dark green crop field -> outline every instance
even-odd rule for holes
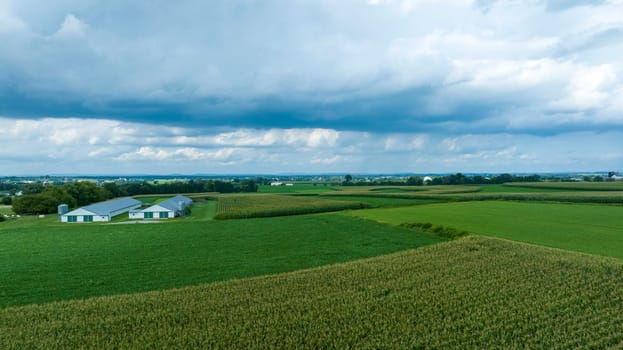
[[[617,181],[619,182],[546,182],[524,183],[510,183],[504,185],[507,187],[518,187],[538,189],[554,189],[570,191],[623,191],[623,182]]]
[[[399,198],[374,196],[338,195],[333,196],[330,194],[320,196],[320,198],[327,199],[332,199],[342,201],[352,201],[364,203],[370,208],[387,207],[407,206],[445,202],[442,200],[437,199]]]
[[[299,183],[293,183],[292,186],[280,186],[260,185],[258,189],[258,193],[286,194],[292,194],[296,193],[301,194],[311,194],[334,191],[331,185],[325,184]]]
[[[370,259],[278,275],[208,284],[190,288],[0,309],[0,349],[50,348],[110,348],[127,349],[182,348],[203,349],[218,348],[247,349],[285,348],[300,349],[337,348],[376,349],[380,348],[493,349],[566,349],[583,348],[602,349],[623,347],[623,265],[620,261],[483,237],[468,237],[463,239]]]
[[[206,206],[195,206],[191,217],[164,223],[142,224],[43,224],[36,220],[37,225],[0,229],[0,307],[33,303],[172,288],[208,282],[283,272],[384,254],[441,241],[441,238],[359,219],[336,215],[320,215],[258,219],[219,221],[200,220],[196,217],[202,212],[207,216],[214,208],[209,201]]]
[[[260,217],[269,217],[306,214],[339,211],[349,209],[360,209],[368,207],[365,203],[353,201],[341,201],[329,199],[322,199],[325,197],[311,196],[275,195],[271,194],[237,194],[235,195],[224,195],[219,197],[218,204],[218,209],[214,219],[236,219]]]
[[[408,223],[429,223],[448,226],[478,234],[493,236],[519,241],[623,259],[623,206],[516,202],[502,201],[481,201],[473,202],[448,203],[386,209],[375,209],[349,212],[350,214],[385,223],[395,224]]]

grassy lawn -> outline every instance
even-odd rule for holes
[[[12,207],[8,205],[0,205],[0,215],[5,215],[13,214]]]
[[[165,289],[202,283],[283,272],[384,254],[437,242],[443,239],[407,230],[342,215],[320,215],[221,221],[209,221],[207,216],[214,212],[214,206],[209,202],[201,209],[206,217],[201,218],[195,207],[192,217],[156,224],[56,224],[13,227],[2,226],[0,233],[0,307],[97,296]]]
[[[407,222],[430,223],[448,226],[474,233],[594,254],[614,257],[623,259],[623,206],[535,203],[496,201],[449,203],[387,209],[378,209],[353,211],[348,214],[385,223],[398,224]]]
[[[467,238],[380,257],[284,274],[216,283],[181,289],[0,309],[0,349],[54,348],[116,348],[120,349],[199,348],[265,349],[270,348],[348,349],[377,348],[408,349],[567,349],[576,348],[613,349],[623,347],[623,282],[623,265],[620,261],[482,237]]]

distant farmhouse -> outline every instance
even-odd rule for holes
[[[176,196],[142,210],[131,210],[129,213],[129,219],[166,219],[173,218],[177,216],[184,216],[187,207],[191,205],[193,201],[187,197],[178,195]]]
[[[62,222],[74,223],[79,222],[109,222],[114,216],[128,212],[141,206],[141,202],[132,198],[126,197],[98,203],[82,207],[69,212],[65,212],[67,207],[66,205],[59,205],[59,214]]]

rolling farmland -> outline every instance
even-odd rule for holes
[[[290,348],[602,348],[623,346],[622,318],[623,302],[623,206],[594,203],[620,203],[623,192],[595,187],[591,190],[571,191],[566,188],[511,187],[506,185],[474,186],[428,186],[421,188],[388,186],[331,188],[331,192],[314,192],[311,184],[289,194],[197,195],[191,216],[148,225],[138,225],[121,216],[109,224],[60,225],[54,215],[41,218],[27,216],[2,223],[0,234],[0,348],[161,348],[165,347]],[[144,203],[158,202],[167,196],[142,196]],[[343,213],[303,214],[338,210]]]
[[[444,240],[434,236],[417,234],[412,231],[332,214],[324,215],[222,221],[186,220],[147,225],[127,224],[101,224],[32,226],[0,230],[0,307],[78,298],[165,289],[216,281],[289,271],[384,254],[437,242]]]
[[[430,223],[448,226],[478,234],[486,235],[594,254],[623,258],[623,206],[515,202],[503,201],[481,201],[473,202],[449,203],[387,209],[377,209],[352,212],[350,214],[380,222],[398,225],[404,223]]]
[[[620,348],[623,344],[623,264],[619,261],[481,237],[469,237],[463,239],[370,259],[278,275],[216,283],[181,289],[0,309],[0,345],[3,349],[44,348],[250,348],[493,348],[516,349]]]

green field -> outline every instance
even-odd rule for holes
[[[352,201],[342,201],[325,199],[315,196],[298,196],[284,195],[262,194],[238,194],[236,195],[224,195],[219,197],[218,210],[215,219],[234,219],[260,217],[268,217],[305,214],[338,211],[348,209],[359,209],[367,207],[364,203]]]
[[[258,193],[286,194],[291,194],[295,193],[304,194],[314,194],[334,191],[331,185],[325,184],[297,183],[293,183],[293,186],[280,186],[260,185],[258,189]]]
[[[120,215],[111,223],[61,224],[56,215],[10,218],[0,224],[0,349],[47,348],[492,348],[512,349],[623,348],[623,192],[610,183],[560,183],[471,186],[351,186],[335,187],[297,183],[293,186],[259,188],[273,193],[218,195],[213,193],[193,194],[192,215],[148,224]],[[137,198],[149,205],[167,198],[164,194]],[[10,207],[0,207],[0,214],[10,212]],[[302,214],[327,211],[343,211],[339,213]],[[457,239],[464,229],[471,235]],[[439,237],[444,233],[456,240]],[[237,217],[246,219],[212,220]]]
[[[371,208],[386,207],[408,206],[413,205],[428,204],[442,202],[444,200],[409,198],[398,198],[375,196],[338,195],[325,194],[319,197],[321,198],[332,199],[342,201],[352,201],[364,203]]]
[[[553,192],[558,192],[569,191],[568,189],[541,187],[528,186],[530,185],[521,186],[520,184],[515,185],[509,184],[503,184],[499,185],[473,185],[479,188],[479,193],[530,193]]]
[[[320,215],[274,218],[219,221],[198,220],[195,212],[190,218],[155,224],[54,224],[47,226],[29,226],[1,229],[0,234],[0,307],[33,303],[172,288],[208,282],[283,272],[379,255],[438,242],[444,239],[403,229],[338,215]]]
[[[623,182],[620,181],[616,182],[546,182],[524,183],[509,183],[504,185],[508,187],[520,187],[538,189],[557,189],[569,191],[623,191]]]
[[[482,237],[470,237],[456,241],[434,245],[387,256],[279,275],[209,284],[191,288],[0,309],[0,349],[49,348],[139,348],[143,349],[164,348],[357,348],[522,349],[623,348],[623,264],[619,261]]]
[[[513,202],[499,201],[482,201],[426,205],[421,206],[353,211],[350,215],[396,225],[411,222],[440,224],[479,234],[503,238],[599,255],[623,258],[623,206]]]
[[[0,205],[0,215],[9,214],[13,214],[12,207],[10,206],[4,205]]]

